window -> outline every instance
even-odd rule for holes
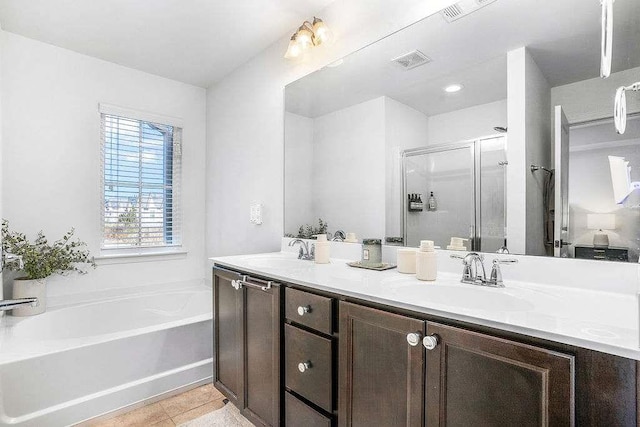
[[[114,111],[119,114],[104,112],[110,110],[101,106],[102,172],[102,249],[123,249],[139,253],[142,248],[176,247],[181,245],[181,226],[179,205],[181,165],[181,139],[182,129],[176,126],[124,116],[121,111]]]

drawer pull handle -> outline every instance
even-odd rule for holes
[[[301,316],[303,316],[311,311],[311,307],[308,305],[306,306],[299,306],[297,309],[298,314]]]
[[[240,279],[231,281],[231,286],[236,290],[240,290],[244,286],[259,289],[263,291],[267,291],[272,288],[273,282],[271,281],[266,282],[266,285],[262,285],[253,283],[248,281],[248,277],[244,274]]]
[[[415,347],[419,344],[422,337],[422,334],[418,332],[414,332],[416,333],[411,333],[407,334],[407,337],[406,337],[408,344]]]
[[[302,373],[306,372],[306,371],[312,367],[312,365],[310,361],[305,361],[307,362],[302,362],[298,364],[298,370]]]
[[[434,335],[425,336],[422,342],[424,347],[428,350],[433,350],[438,345],[439,341],[439,340],[438,336],[434,334]]]

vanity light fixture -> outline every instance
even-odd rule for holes
[[[320,18],[314,17],[313,22],[305,21],[291,37],[287,50],[284,56],[287,59],[293,59],[300,56],[311,48],[329,42],[333,39],[333,34],[326,24]]]
[[[458,92],[463,89],[463,86],[460,84],[453,84],[444,88],[444,91],[448,93],[454,93]]]

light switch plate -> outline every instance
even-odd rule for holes
[[[250,205],[250,223],[258,225],[262,224],[262,204],[258,203],[254,203]]]

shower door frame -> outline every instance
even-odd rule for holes
[[[423,147],[404,150],[401,157],[402,161],[402,196],[403,200],[401,204],[403,225],[402,223],[403,239],[406,247],[408,241],[407,234],[407,214],[408,216],[407,201],[406,160],[409,157],[438,153],[455,150],[470,148],[472,164],[473,189],[472,200],[474,208],[474,212],[472,216],[472,221],[470,225],[473,229],[473,236],[458,236],[468,238],[471,243],[471,250],[474,251],[479,247],[479,237],[477,231],[477,227],[480,213],[478,200],[479,190],[479,179],[477,179],[477,172],[479,169],[479,156],[477,156],[477,148],[476,143],[478,139],[465,141],[451,144],[441,144],[430,147]],[[425,193],[425,203],[427,203],[427,196]]]
[[[481,149],[480,145],[482,141],[497,138],[504,138],[504,149],[506,157],[508,147],[508,141],[507,134],[502,133],[498,133],[479,137],[454,143],[449,143],[403,150],[401,155],[402,191],[402,201],[400,205],[402,210],[402,229],[404,246],[407,246],[407,217],[408,213],[407,202],[406,161],[407,157],[436,153],[465,148],[471,148],[473,181],[473,202],[474,210],[472,224],[469,226],[473,228],[473,236],[466,236],[471,243],[470,251],[481,251],[481,237],[479,227],[481,223],[481,199],[480,195],[481,187]],[[507,186],[505,181],[504,196],[506,205],[507,191]],[[507,213],[505,209],[504,216],[505,230],[506,224]],[[465,237],[463,236],[452,236],[455,237]]]

